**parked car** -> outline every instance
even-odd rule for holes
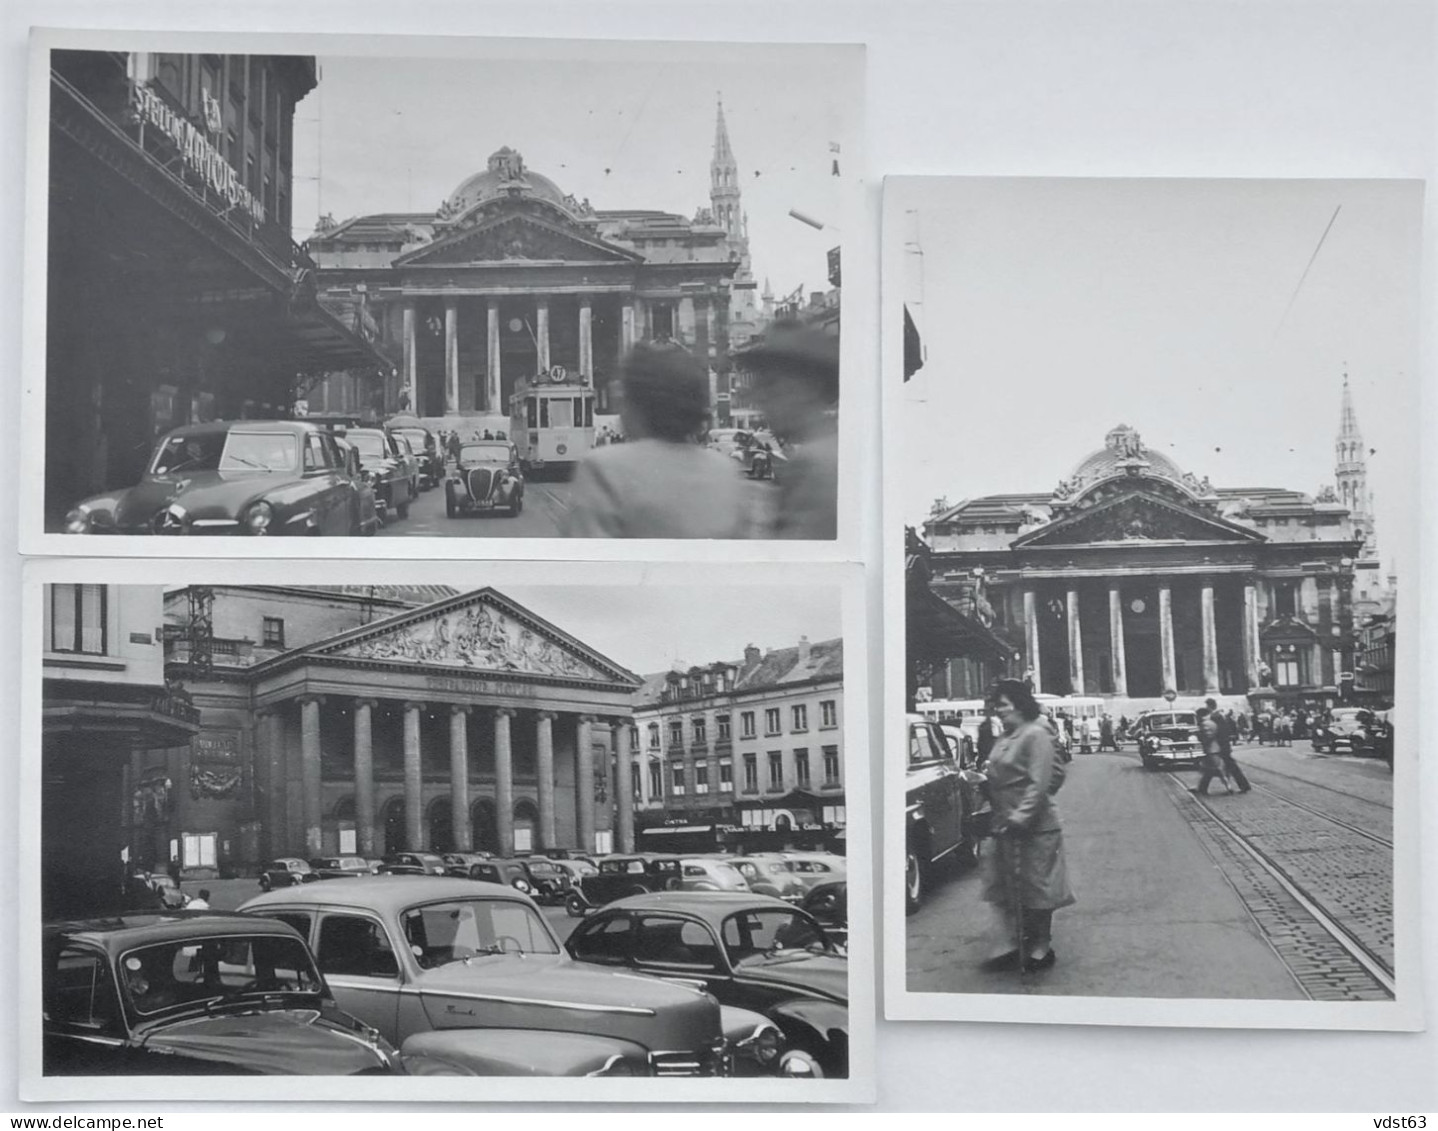
[[[847,918],[847,881],[830,879],[816,885],[807,892],[801,905],[802,909],[818,921],[837,946],[846,946],[848,937]]]
[[[566,910],[574,917],[583,916],[589,909],[602,906],[616,899],[647,892],[678,889],[682,881],[681,858],[674,855],[660,854],[613,855],[599,859],[595,874],[582,876],[566,897]]]
[[[565,865],[569,862],[558,862],[542,857],[532,857],[525,860],[533,888],[532,895],[540,905],[562,905],[574,883],[573,873]]]
[[[183,907],[187,900],[180,887],[173,877],[165,873],[141,872],[131,876],[131,891],[139,894],[139,898],[131,898],[136,905],[144,904],[166,908],[175,909]]]
[[[788,852],[784,854],[790,865],[790,870],[798,879],[806,893],[821,883],[844,878],[847,873],[846,858],[829,853],[814,853]]]
[[[74,534],[255,535],[351,535],[360,533],[359,495],[332,434],[304,421],[234,421],[190,425],[170,431],[159,441],[144,477],[135,486],[90,497],[77,504],[67,515],[65,531]]]
[[[445,484],[446,516],[452,518],[463,515],[504,509],[511,517],[521,514],[524,500],[525,482],[516,446],[509,441],[468,441],[461,445],[454,468],[449,471]]]
[[[714,857],[684,858],[681,863],[682,875],[680,891],[750,891],[749,885],[742,873],[726,860]]]
[[[227,914],[140,915],[47,925],[42,932],[43,1070],[46,1075],[334,1075],[402,1073],[404,1068],[392,1044],[375,1029],[340,1010],[299,935],[291,928],[273,920]]]
[[[625,898],[595,913],[575,929],[567,943],[570,954],[582,962],[623,969],[700,986],[723,1004],[761,1012],[779,1026],[793,1050],[785,1067],[786,1075],[843,1077],[848,1075],[848,961],[839,953],[818,922],[804,912],[779,900],[747,893],[702,893],[664,892]]]
[[[400,452],[401,463],[410,484],[410,499],[417,498],[422,489],[422,451],[416,449],[406,434],[392,432],[391,436]]]
[[[534,881],[526,861],[511,859],[492,858],[471,864],[468,875],[469,879],[510,886],[528,895],[532,895],[535,889]]]
[[[375,491],[378,506],[393,510],[399,519],[408,519],[410,502],[417,496],[417,462],[401,450],[398,440],[386,430],[379,428],[358,428],[347,430],[343,439],[358,450],[362,469]]]
[[[318,878],[324,880],[342,878],[357,878],[374,874],[367,859],[356,856],[337,856],[335,857],[320,857],[312,859],[308,862]]]
[[[437,854],[404,852],[384,856],[380,869],[380,874],[389,875],[440,876],[446,875],[446,865],[444,859]]]
[[[364,473],[358,449],[336,433],[335,443],[344,461],[346,472],[355,488],[358,500],[358,533],[363,536],[375,535],[383,524],[383,516],[380,511],[374,486],[369,477]]]
[[[1162,709],[1142,712],[1137,717],[1133,729],[1136,735],[1139,754],[1144,768],[1152,770],[1183,766],[1197,766],[1203,756],[1196,713],[1191,710]]]
[[[743,875],[752,892],[796,903],[801,902],[805,893],[805,887],[798,875],[794,873],[788,860],[777,854],[753,854],[753,855],[729,858],[729,863]]]
[[[310,940],[318,965],[340,1004],[412,1054],[421,1053],[483,1074],[553,1076],[708,1076],[728,1073],[731,1055],[716,999],[696,989],[577,963],[566,953],[533,900],[510,887],[442,877],[405,880],[377,877],[345,884],[321,884],[260,896],[242,905],[242,912],[282,920]]]
[[[906,774],[906,844],[905,877],[906,911],[911,915],[919,909],[939,866],[970,865],[976,860],[982,836],[988,831],[987,822],[980,819],[983,775],[960,764],[939,725],[914,714],[908,718],[908,760]]]
[[[312,882],[320,878],[308,861],[298,858],[279,858],[270,862],[260,873],[258,882],[261,889],[267,892],[275,888]]]
[[[471,865],[493,858],[491,853],[484,852],[466,852],[462,853],[444,853],[441,858],[445,866],[445,875],[461,878],[468,878]]]
[[[1348,754],[1359,755],[1380,753],[1375,742],[1377,731],[1374,712],[1365,708],[1340,707],[1333,709],[1327,722],[1315,726],[1311,740],[1313,749],[1317,752],[1329,754]]]
[[[394,417],[385,426],[392,432],[407,439],[418,460],[419,485],[421,489],[428,489],[441,483],[445,477],[445,456],[440,450],[435,434],[413,417]]]

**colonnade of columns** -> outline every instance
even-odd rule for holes
[[[1204,579],[1199,586],[1203,692],[1215,694],[1220,692],[1220,664],[1213,580]],[[1115,580],[1108,583],[1109,673],[1113,688],[1120,694],[1128,693],[1128,668],[1125,644],[1125,614],[1122,582]],[[1160,664],[1163,689],[1177,690],[1177,673],[1172,581],[1161,578],[1157,583]],[[1066,591],[1065,609],[1069,682],[1075,694],[1082,694],[1086,686],[1085,680],[1082,620],[1079,589],[1071,584]],[[1242,635],[1247,687],[1258,687],[1259,636],[1257,587],[1251,582],[1244,585]],[[1036,589],[1027,586],[1022,592],[1026,655],[1036,688],[1043,689],[1039,605]]]
[[[598,787],[595,771],[595,727],[602,727],[601,741],[613,760],[616,809],[616,848],[633,852],[634,828],[630,720],[602,720],[591,714],[578,715],[574,790],[575,844],[562,844],[557,822],[554,728],[557,712],[542,710],[534,713],[538,815],[536,851],[567,846],[594,851]],[[323,811],[321,747],[321,707],[325,697],[306,693],[291,701],[299,706],[300,807],[304,854],[311,857],[323,853]],[[356,851],[365,856],[378,855],[373,720],[376,698],[349,699],[353,728]],[[469,730],[472,704],[448,704],[449,798],[454,851],[472,850]],[[406,844],[413,850],[424,849],[423,715],[431,705],[412,699],[403,703],[403,795]],[[269,781],[269,811],[261,815],[278,839],[289,827],[284,716],[286,701],[257,710],[259,757]],[[494,761],[496,832],[501,856],[514,852],[515,783],[512,732],[517,713],[512,707],[497,707],[490,710]]]

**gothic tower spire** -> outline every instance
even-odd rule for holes
[[[714,148],[711,164],[711,204],[716,222],[725,229],[731,241],[741,238],[742,216],[737,166],[729,139],[721,95],[718,100]]]
[[[1341,397],[1340,426],[1335,443],[1335,484],[1339,500],[1348,508],[1353,529],[1364,541],[1364,557],[1375,557],[1377,552],[1372,501],[1366,478],[1366,454],[1362,435],[1357,420],[1347,373],[1345,370]]]

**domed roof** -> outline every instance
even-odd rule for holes
[[[526,168],[521,154],[506,146],[489,156],[486,168],[463,181],[446,200],[440,211],[441,217],[455,216],[486,200],[509,196],[543,200],[568,212],[572,210],[572,201],[548,178]]]
[[[1135,428],[1122,424],[1110,431],[1105,438],[1105,447],[1092,453],[1078,464],[1071,478],[1074,482],[1086,485],[1125,471],[1132,467],[1139,467],[1144,473],[1182,481],[1184,472],[1164,454],[1145,448]]]

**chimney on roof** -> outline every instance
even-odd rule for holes
[[[752,667],[760,662],[762,655],[761,650],[752,644],[745,646],[744,654],[745,660],[745,667]]]
[[[801,636],[798,643],[798,658],[800,663],[808,663],[811,655],[811,645],[807,636]]]

